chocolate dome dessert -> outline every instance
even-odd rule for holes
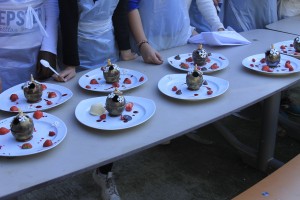
[[[295,38],[294,41],[293,45],[295,49],[296,52],[300,52],[300,36],[299,36]]]
[[[274,45],[272,45],[271,49],[266,51],[265,54],[266,63],[269,67],[273,68],[278,67],[278,66],[280,62],[280,53],[276,48],[275,50]]]
[[[208,53],[206,51],[202,46],[202,45],[201,43],[198,47],[198,49],[194,50],[192,54],[192,57],[195,65],[202,66],[206,64],[206,61],[208,57]]]
[[[199,70],[197,69],[197,65],[195,65],[195,67],[193,71],[189,71],[186,76],[186,82],[189,90],[199,90],[199,89],[201,86],[203,82],[203,73]]]
[[[23,85],[23,90],[25,98],[26,98],[29,103],[35,103],[40,101],[42,96],[43,90],[42,85],[38,82],[34,80],[33,75],[31,75],[31,80],[25,83],[24,87]]]
[[[105,107],[108,112],[110,116],[117,116],[121,115],[125,108],[126,101],[124,97],[120,91],[116,88],[115,89],[115,90],[107,96],[106,100],[106,104]]]
[[[120,78],[120,72],[119,68],[116,64],[112,64],[110,60],[111,59],[108,59],[107,66],[101,68],[101,69],[103,72],[104,77],[106,81],[106,83],[111,83],[118,82]]]
[[[25,114],[20,110],[19,109],[19,113],[13,119],[10,126],[11,127],[11,131],[16,140],[22,142],[30,140],[32,138],[32,134],[34,129],[34,125],[33,121],[29,116]]]

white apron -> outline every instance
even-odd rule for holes
[[[45,0],[0,0],[0,12],[1,14],[0,21],[0,78],[2,79],[3,91],[15,85],[26,81],[30,79],[30,74],[35,74],[36,68],[37,56],[39,51],[43,36],[48,34],[44,30],[45,18],[45,14],[43,5]]]
[[[250,30],[254,29],[265,28],[266,25],[277,21],[277,0],[225,0],[221,8],[220,18],[223,23],[225,27],[230,26],[236,31],[239,32]]]
[[[144,31],[148,41],[153,48],[159,51],[161,50],[179,46],[186,44],[188,40],[192,33],[192,29],[190,25],[189,15],[186,1],[182,0],[141,0],[139,4],[139,11],[141,18],[143,26]],[[136,43],[131,47],[136,46]]]
[[[113,31],[112,16],[115,9],[118,3],[118,0],[99,0],[95,2],[95,4],[93,0],[78,0],[79,12],[78,37],[78,47],[80,63],[80,66],[86,68],[94,68],[108,64],[107,63],[107,59],[111,59],[112,62],[116,62],[118,59],[118,49],[116,45]]]

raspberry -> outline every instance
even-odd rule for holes
[[[33,116],[35,119],[39,119],[43,117],[43,112],[39,110],[38,110],[34,112]]]
[[[10,111],[16,112],[17,110],[18,112],[18,107],[14,106],[13,105],[10,109]]]
[[[51,101],[47,101],[47,105],[52,105],[54,103]]]
[[[91,86],[87,85],[84,87],[87,89],[91,89]]]
[[[142,77],[144,76],[140,77],[139,82],[140,82],[144,81],[144,77]]]
[[[133,107],[133,103],[131,102],[130,102],[126,104],[125,109],[126,111],[130,112],[131,111]]]
[[[53,131],[49,131],[49,134],[47,135],[51,136],[55,136],[57,134]]]
[[[16,102],[14,101],[18,100],[18,95],[17,94],[13,94],[10,96],[10,100],[13,102]]]
[[[172,91],[177,91],[177,87],[175,86],[173,86],[172,89]]]
[[[102,114],[101,116],[100,114],[100,118],[101,120],[106,119],[106,114]]]
[[[208,90],[207,93],[209,95],[210,95],[214,92],[212,90]]]

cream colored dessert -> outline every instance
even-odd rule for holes
[[[96,104],[92,104],[89,112],[91,115],[99,116],[105,113],[106,111],[106,110],[102,104],[103,103],[94,103]]]

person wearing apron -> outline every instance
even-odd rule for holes
[[[140,52],[145,62],[150,63],[159,64],[163,63],[162,59],[158,51],[186,44],[194,29],[194,28],[190,26],[189,9],[191,4],[191,0],[155,0],[151,1],[143,0],[129,0],[129,22],[134,39],[132,46],[134,45],[137,52]],[[201,12],[215,31],[220,28],[224,28],[218,17],[212,0],[197,0],[198,7]]]
[[[127,0],[117,1],[119,0],[71,0],[67,1],[59,0],[60,12],[60,18],[62,38],[62,61],[65,69],[60,72],[60,77],[53,76],[57,81],[66,81],[76,76],[76,71],[84,69],[90,69],[102,66],[107,64],[107,60],[109,57],[113,63],[119,60],[119,52],[122,60],[128,60],[134,59],[138,56],[131,52],[129,40],[129,31],[127,17]]]
[[[196,0],[192,0],[192,2],[189,11],[189,15],[192,27],[195,27],[196,32],[198,33],[205,32],[209,32],[213,31],[211,26],[210,26],[206,20],[200,12],[197,5]],[[213,1],[215,6],[217,6],[222,3],[218,3],[222,0],[211,0]]]
[[[277,13],[277,0],[242,0],[244,1],[238,0],[224,0],[223,4],[221,8],[220,17],[225,27],[229,26],[233,28],[235,31],[240,32],[254,29],[265,28],[266,25],[274,22],[278,20]]]
[[[39,58],[45,59],[56,65],[57,28],[58,20],[58,5],[57,0],[0,0],[0,11],[1,15],[0,22],[0,78],[2,81],[2,91],[18,84],[29,80],[32,73],[35,77],[38,75],[43,74],[49,77],[48,71],[39,64]],[[53,58],[55,59],[50,61],[49,58]],[[37,70],[39,74],[35,74]]]

